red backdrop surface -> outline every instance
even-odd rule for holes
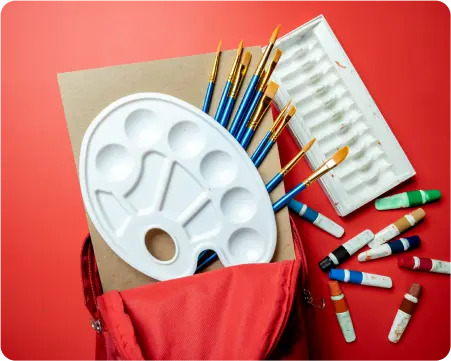
[[[450,246],[449,220],[450,158],[449,53],[450,12],[444,4],[436,2],[394,3],[342,2],[274,3],[61,3],[13,2],[3,8],[1,16],[2,64],[2,156],[1,349],[10,359],[88,359],[94,357],[94,335],[82,303],[79,267],[79,250],[87,227],[56,77],[60,72],[215,51],[218,39],[222,39],[224,48],[234,48],[242,37],[247,45],[264,44],[275,25],[282,23],[281,35],[320,14],[324,14],[415,168],[418,176],[398,187],[396,191],[437,188],[443,192],[442,201],[424,206],[427,213],[426,220],[407,234],[420,234],[424,242],[415,254],[449,260]],[[365,264],[365,271],[390,275],[394,281],[393,289],[387,290],[348,284],[343,285],[357,333],[357,342],[345,344],[329,301],[327,309],[310,311],[309,326],[312,357],[334,359],[342,358],[437,359],[444,357],[450,350],[450,284],[447,276],[398,269],[394,257]],[[318,270],[317,262],[346,239],[368,227],[376,232],[402,215],[405,211],[379,212],[370,204],[340,220],[317,183],[301,195],[303,201],[345,226],[346,236],[340,241],[301,220],[297,221],[308,257],[312,293],[328,297],[327,276]],[[387,341],[387,334],[403,295],[414,280],[424,285],[424,293],[417,311],[400,343],[395,346]],[[298,151],[288,133],[280,139],[281,156],[284,163]],[[301,164],[287,177],[287,187],[291,187],[309,172],[307,165]],[[355,258],[345,265],[351,269],[361,268]]]

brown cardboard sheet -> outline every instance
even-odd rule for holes
[[[77,71],[58,74],[58,80],[77,170],[81,143],[87,127],[100,111],[115,100],[130,94],[141,92],[158,92],[172,95],[201,108],[215,53],[191,56]],[[87,215],[89,228],[104,291],[127,289],[155,281],[136,270],[127,264],[114,253],[98,233]],[[278,241],[273,261],[277,261],[295,258],[290,224],[287,208],[277,213]],[[214,114],[225,82],[236,52],[232,50],[222,52],[216,86],[209,114]],[[265,182],[271,179],[280,167],[279,153],[275,145],[259,170]],[[251,154],[273,122],[270,110],[263,120],[249,147],[249,153]],[[239,103],[261,54],[261,47],[246,48],[251,52],[253,56],[237,105]],[[282,183],[270,194],[273,201],[279,198],[285,191]],[[218,268],[222,266],[218,261],[208,269]]]

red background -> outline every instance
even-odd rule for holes
[[[443,3],[402,3],[337,2],[281,3],[38,3],[13,2],[2,9],[2,219],[1,272],[2,350],[7,357],[14,359],[85,359],[94,357],[94,335],[82,303],[79,270],[79,253],[82,239],[88,232],[56,77],[59,72],[195,54],[214,51],[220,37],[225,49],[235,47],[243,36],[247,45],[264,44],[276,24],[282,23],[281,35],[322,13],[326,17],[418,173],[413,180],[398,187],[396,191],[437,188],[442,191],[442,201],[424,206],[427,213],[425,221],[407,234],[420,234],[424,242],[415,254],[449,260],[450,246],[449,220],[450,172],[449,53],[450,12]],[[343,285],[357,333],[357,342],[345,345],[329,300],[326,310],[310,311],[309,322],[313,358],[332,358],[441,359],[450,350],[450,277],[398,269],[394,257],[359,266],[355,258],[346,263],[347,268],[390,275],[394,281],[393,289],[387,290],[348,284]],[[317,262],[346,239],[369,227],[375,232],[403,215],[405,211],[377,212],[371,204],[342,219],[337,216],[317,183],[301,195],[305,202],[345,226],[346,235],[340,242],[304,221],[298,220],[309,262],[311,291],[328,298],[327,276],[319,271]],[[403,295],[414,280],[424,285],[424,293],[417,311],[400,343],[393,346],[387,339],[389,329]],[[287,162],[298,150],[288,134],[283,134],[280,144],[283,163]],[[309,168],[303,163],[289,175],[286,186],[292,186],[307,174]]]

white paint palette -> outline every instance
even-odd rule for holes
[[[344,145],[348,145],[350,150],[348,157],[342,164],[321,178],[320,183],[325,191],[338,214],[342,216],[346,215],[416,174],[415,171],[355,69],[323,16],[319,16],[279,39],[275,45],[284,52],[272,78],[280,86],[274,100],[280,109],[291,99],[298,109],[289,124],[290,130],[300,144],[304,145],[314,137],[318,139],[306,155],[308,161],[313,169],[317,168],[336,151]]]
[[[170,96],[156,93],[140,93],[121,98],[108,106],[93,120],[84,136],[80,152],[79,175],[84,203],[93,224],[114,252],[133,267],[152,278],[163,280],[194,274],[198,256],[203,250],[211,249],[217,252],[222,263],[226,266],[248,263],[270,262],[275,249],[277,232],[275,218],[270,199],[262,179],[247,154],[231,135],[212,118],[190,104]],[[145,236],[148,231],[155,228],[163,230],[171,236],[175,245],[175,253],[172,259],[165,261],[158,260],[146,249]]]

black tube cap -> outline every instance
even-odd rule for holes
[[[327,271],[331,268],[334,267],[334,263],[332,261],[329,257],[325,257],[324,259],[319,262],[319,267],[320,267],[322,271],[326,272]]]

